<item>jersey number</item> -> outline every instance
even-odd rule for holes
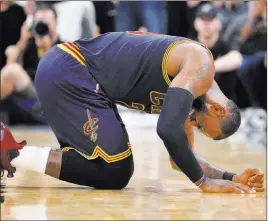
[[[163,102],[165,95],[166,94],[154,91],[151,91],[150,94],[150,99],[152,104],[151,107],[151,113],[154,114],[160,114],[162,106],[161,106]]]
[[[142,104],[138,103],[134,103],[134,102],[130,105],[127,104],[127,103],[120,101],[116,101],[117,103],[127,108],[136,110],[140,111],[144,111],[145,110],[145,106]]]
[[[155,91],[151,91],[150,93],[151,111],[152,114],[160,114],[162,106],[161,106],[163,102],[165,95],[166,94]],[[140,103],[136,103],[134,102],[130,104],[128,104],[124,102],[120,101],[116,101],[117,103],[130,109],[132,109],[140,111],[144,111],[146,106]]]

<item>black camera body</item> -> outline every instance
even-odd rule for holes
[[[47,24],[41,21],[37,21],[37,22],[33,24],[32,29],[33,35],[39,36],[42,37],[48,35],[49,35],[49,28]]]

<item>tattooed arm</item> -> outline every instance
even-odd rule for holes
[[[221,179],[223,178],[223,174],[225,171],[218,168],[212,165],[207,161],[201,157],[198,153],[195,152],[195,156],[204,172],[207,177],[213,179]],[[190,148],[193,150],[194,140],[194,136],[193,127],[188,120],[185,123],[185,130],[188,140]],[[170,157],[170,162],[173,169],[180,171],[180,170],[172,160]]]
[[[208,178],[215,179],[222,179],[225,171],[218,168],[212,165],[207,161],[200,156],[198,155],[200,154],[195,153],[195,156],[204,172],[204,173]],[[173,169],[180,171],[180,170],[174,163],[170,157],[170,162]]]
[[[223,175],[225,171],[218,168],[212,165],[207,161],[201,157],[198,153],[195,153],[195,155],[206,176],[212,179],[222,179],[223,177]]]
[[[251,188],[256,188],[254,189],[258,192],[262,192],[265,190],[264,185],[264,175],[262,171],[258,169],[248,169],[238,175],[234,175],[232,180],[233,182],[243,184]],[[204,173],[208,178],[213,179],[223,179],[223,175],[225,171],[214,166],[204,159],[197,153],[195,153],[195,156]],[[187,136],[190,148],[193,150],[194,139],[193,128],[188,121],[185,124],[185,129]],[[169,158],[170,160],[171,165],[174,170],[180,171],[180,170],[172,160],[173,159]]]
[[[234,175],[232,180],[233,182],[243,184],[251,188],[256,188],[254,189],[258,192],[262,192],[265,190],[264,185],[264,175],[262,171],[258,169],[248,169],[238,175]],[[197,153],[195,151],[195,156],[204,173],[208,178],[213,179],[223,179],[223,175],[225,171],[214,166],[207,161],[203,158]],[[190,147],[193,151],[194,139],[193,126],[191,125],[189,121],[185,121],[185,129]],[[170,162],[173,169],[180,171],[180,170],[172,160],[170,157]]]
[[[195,154],[195,156],[204,172],[206,176],[212,179],[221,179],[223,178],[223,174],[225,171],[218,168],[212,165],[207,161],[201,157],[198,153],[194,152]],[[188,140],[189,143],[192,150],[193,150],[194,141],[194,137],[193,126],[189,124],[191,123],[188,120],[185,124],[185,128]]]

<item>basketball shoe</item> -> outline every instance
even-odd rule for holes
[[[4,174],[4,170],[7,170],[8,174],[7,173],[7,177],[13,177],[15,172],[16,172],[16,168],[11,165],[11,161],[18,156],[19,156],[19,150],[23,148],[27,143],[25,140],[19,143],[16,142],[13,136],[8,128],[1,122],[0,132],[0,170],[1,176],[2,178]]]

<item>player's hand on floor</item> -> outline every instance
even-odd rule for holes
[[[247,186],[246,186],[242,184],[233,182],[228,180],[212,179],[207,179],[207,181],[199,188],[205,193],[232,193],[241,194],[248,193],[246,194],[256,193],[256,191]]]
[[[252,188],[256,190],[256,192],[263,192],[264,190],[264,174],[261,170],[257,169],[246,169],[242,174],[233,177],[233,182],[240,183]]]

